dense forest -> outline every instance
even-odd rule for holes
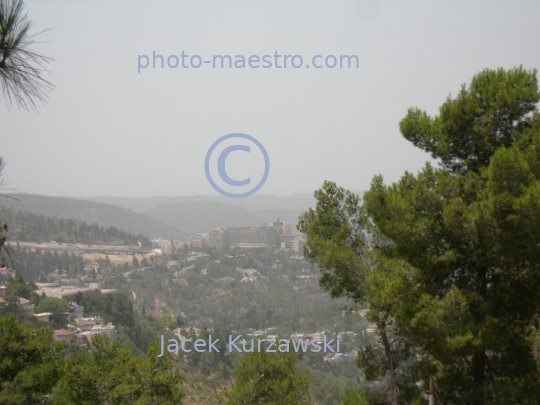
[[[58,218],[36,214],[26,211],[16,211],[7,209],[3,209],[0,215],[5,222],[9,224],[9,232],[10,240],[16,241],[48,242],[53,240],[59,243],[74,243],[120,245],[135,245],[139,243],[143,246],[151,247],[151,243],[148,237],[140,234],[136,235],[129,231],[125,231],[114,227],[102,227],[95,223],[90,225],[85,222],[69,218]]]
[[[61,275],[64,271],[67,276],[72,277],[79,275],[84,275],[85,267],[84,259],[80,255],[70,254],[66,252],[61,253],[48,251],[44,252],[38,249],[36,250],[21,247],[17,244],[11,245],[7,248],[9,253],[5,256],[6,265],[10,268],[15,270],[27,280],[33,280],[36,282],[47,282],[45,276],[57,270]],[[0,275],[0,281],[8,281],[2,280]]]
[[[70,218],[75,221],[85,222],[89,224],[97,224],[101,227],[114,227],[129,231],[134,234],[141,234],[148,235],[151,239],[160,237],[181,239],[191,235],[184,231],[143,214],[132,211],[132,210],[109,204],[64,197],[55,197],[21,193],[7,195],[6,197],[0,196],[0,203],[4,206],[13,210],[27,211],[32,213],[60,218]]]

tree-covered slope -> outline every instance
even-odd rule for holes
[[[131,210],[110,204],[63,197],[56,197],[20,193],[9,195],[17,200],[0,196],[0,203],[11,209],[28,211],[36,214],[76,220],[105,227],[114,227],[138,234],[147,235],[151,238],[161,237],[166,238],[182,238],[188,235],[177,227],[166,224],[148,216]]]
[[[36,214],[26,211],[17,211],[5,209],[0,209],[0,216],[5,223],[9,224],[9,236],[10,240],[39,242],[56,241],[60,243],[75,243],[98,244],[125,245],[135,245],[139,243],[143,246],[151,247],[151,243],[146,235],[136,234],[113,227],[102,227],[95,223],[91,224],[77,220],[60,218]]]

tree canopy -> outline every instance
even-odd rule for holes
[[[176,405],[181,404],[183,395],[179,388],[183,378],[172,361],[170,353],[166,352],[163,357],[158,358],[159,346],[155,340],[150,347],[147,359],[133,355],[128,348],[119,349],[115,343],[110,343],[106,336],[97,335],[93,337],[92,345],[94,349],[90,355],[83,353],[74,353],[65,361],[60,355],[62,343],[51,346],[52,330],[47,327],[29,328],[17,321],[13,313],[0,317],[0,404],[5,405],[48,404],[142,404],[165,404]]]
[[[291,352],[284,352],[268,353],[264,351],[248,353],[239,360],[236,366],[235,379],[230,390],[224,395],[229,405],[255,404],[276,405],[307,405],[311,403],[308,393],[309,377],[309,371],[296,371],[296,364],[299,359],[300,354]]]
[[[399,383],[399,375],[405,373],[411,382],[424,381],[429,373],[436,376],[437,401],[447,404],[540,404],[539,370],[532,353],[532,340],[535,336],[540,302],[540,118],[535,105],[540,99],[535,71],[520,69],[485,70],[474,76],[469,88],[464,85],[455,100],[449,97],[440,110],[440,115],[432,118],[418,108],[410,109],[399,125],[404,137],[440,160],[439,169],[429,164],[416,175],[406,172],[397,184],[385,185],[382,176],[375,176],[361,208],[351,193],[327,181],[315,194],[318,206],[301,216],[298,229],[307,233],[306,256],[320,264],[323,271],[321,284],[335,296],[347,296],[355,302],[370,305],[370,320],[377,322],[381,342],[386,354],[384,372],[370,374],[380,382],[389,378],[386,403],[405,401],[407,387]],[[377,368],[373,352],[364,351],[359,362],[368,374]],[[404,344],[412,356],[402,358],[406,366],[401,374],[398,358]],[[356,249],[355,242],[367,238],[362,249]],[[385,344],[384,339],[403,342],[399,345]],[[366,224],[364,229],[356,229],[359,223]],[[398,392],[392,396],[392,384]]]

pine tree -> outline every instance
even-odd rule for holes
[[[408,276],[414,287],[396,315],[400,323],[408,326],[412,337],[434,360],[439,398],[449,404],[515,404],[540,402],[539,372],[531,353],[530,337],[540,304],[540,165],[540,118],[535,105],[540,99],[535,71],[517,70],[486,70],[475,76],[468,88],[464,87],[455,99],[449,98],[440,109],[440,115],[432,118],[419,109],[411,109],[399,125],[405,137],[440,160],[442,167],[437,169],[428,164],[417,176],[406,173],[398,183],[386,186],[379,175],[374,179],[370,190],[364,196],[366,210],[375,225],[374,248],[391,268],[398,257],[411,267]]]
[[[535,71],[517,69],[486,70],[475,76],[468,87],[463,86],[455,100],[449,97],[433,119],[419,109],[411,109],[399,125],[403,135],[417,146],[431,153],[441,164],[440,169],[428,164],[417,176],[407,173],[395,184],[385,185],[381,176],[375,177],[361,207],[353,194],[327,181],[316,193],[317,206],[301,216],[298,227],[308,235],[304,256],[318,263],[322,271],[321,284],[334,297],[347,297],[355,303],[370,303],[368,319],[377,324],[383,352],[369,347],[360,352],[359,362],[367,377],[377,378],[382,368],[388,386],[386,403],[407,402],[407,392],[414,393],[409,385],[436,375],[437,402],[448,404],[540,404],[540,376],[532,348],[540,305],[540,117],[535,105],[540,99]],[[393,384],[398,389],[396,397],[391,390]],[[403,342],[396,346],[390,340]],[[399,375],[408,377],[400,382]]]

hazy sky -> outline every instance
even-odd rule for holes
[[[269,179],[259,192],[265,194],[286,194],[314,191],[326,178],[350,189],[367,190],[374,174],[383,174],[387,182],[396,181],[407,170],[417,172],[430,157],[412,146],[399,134],[398,123],[409,107],[417,106],[434,115],[447,97],[484,68],[523,66],[528,69],[540,67],[539,30],[540,2],[536,1],[303,1],[248,0],[242,1],[26,1],[26,9],[37,30],[53,28],[40,37],[39,51],[55,59],[45,77],[56,85],[48,104],[31,113],[0,103],[0,154],[8,162],[3,179],[20,192],[83,197],[100,195],[131,196],[217,194],[205,178],[204,159],[211,144],[225,134],[236,132],[248,134],[259,140],[268,152],[270,163]],[[214,69],[209,65],[193,68],[137,69],[138,55],[153,53],[165,55],[196,54],[211,60],[213,54],[245,55],[298,54],[309,64],[313,55],[357,54],[359,58],[359,69],[300,68]],[[226,163],[230,176],[238,180],[249,176],[261,163],[242,161],[247,154],[233,151]]]

